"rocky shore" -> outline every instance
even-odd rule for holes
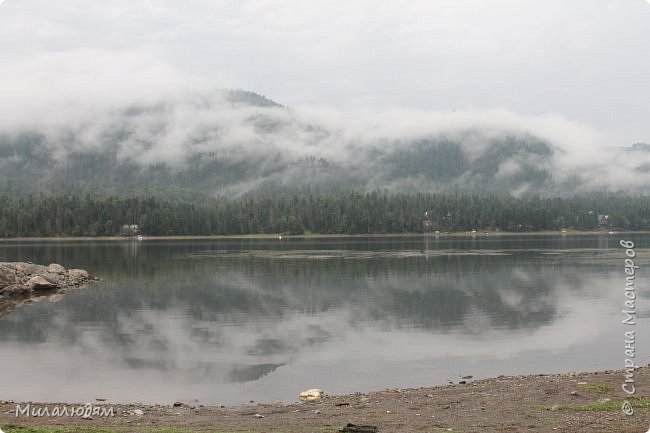
[[[85,270],[79,269],[67,269],[60,265],[53,263],[47,266],[21,262],[4,263],[0,261],[0,317],[5,316],[20,306],[24,304],[48,298],[54,302],[62,298],[67,289],[81,287],[96,279]]]
[[[476,380],[468,377],[453,385],[413,389],[396,389],[336,396],[325,395],[313,401],[290,404],[253,402],[249,405],[240,407],[206,406],[193,402],[168,402],[158,405],[124,404],[112,403],[108,395],[89,403],[69,404],[0,401],[0,427],[6,433],[51,433],[56,431],[117,433],[132,432],[144,433],[189,432],[305,433],[370,432],[376,433],[453,432],[460,433],[553,432],[614,432],[643,433],[650,427],[650,367],[640,367],[635,372],[636,396],[627,395],[620,389],[626,373],[622,371],[607,371],[584,373],[518,376]],[[111,409],[112,416],[74,414],[61,417],[16,415],[17,404],[24,410],[29,403],[31,410],[68,406],[83,409],[84,404],[93,409]],[[622,409],[625,401],[629,401],[634,413],[628,416]],[[365,428],[345,428],[349,424]]]

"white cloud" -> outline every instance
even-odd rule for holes
[[[183,72],[145,52],[135,51],[113,51],[93,49],[78,49],[57,53],[44,53],[17,62],[0,64],[0,92],[3,96],[3,103],[0,109],[0,126],[39,125],[44,121],[61,122],[84,122],[90,115],[103,113],[108,109],[136,103],[146,104],[175,95],[200,88],[202,80]]]
[[[650,109],[644,102],[650,95],[650,84],[647,79],[650,11],[642,1],[621,2],[613,0],[540,1],[418,0],[407,3],[392,1],[378,4],[369,0],[317,2],[291,2],[287,0],[247,0],[239,2],[194,0],[183,2],[143,0],[100,2],[24,0],[4,3],[0,21],[0,47],[6,64],[48,53],[66,63],[68,51],[88,50],[100,52],[122,51],[143,54],[145,59],[155,59],[185,74],[200,76],[213,87],[244,88],[267,94],[291,106],[327,104],[339,107],[370,107],[377,109],[401,107],[437,110],[505,107],[512,111],[538,115],[552,113],[596,126],[618,144],[650,139],[647,121]]]

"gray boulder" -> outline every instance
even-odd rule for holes
[[[16,279],[15,270],[8,265],[0,264],[0,288],[12,285],[16,283]]]
[[[66,270],[64,267],[58,264],[54,263],[53,263],[48,266],[47,271],[51,273],[58,274],[65,274]]]
[[[33,290],[51,290],[57,288],[56,284],[54,284],[41,276],[37,275],[37,276],[32,277],[28,280],[26,284]]]
[[[71,269],[69,270],[68,271],[68,276],[74,281],[80,281],[84,282],[89,280],[91,279],[89,274],[86,270],[78,269]]]

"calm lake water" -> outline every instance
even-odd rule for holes
[[[624,362],[624,331],[632,328],[621,324],[625,279],[624,268],[625,250],[618,245],[621,236],[605,236],[450,238],[425,237],[247,240],[60,242],[0,242],[0,261],[28,261],[84,268],[103,280],[86,288],[70,291],[57,303],[45,301],[26,305],[0,319],[0,351],[2,358],[0,400],[85,402],[101,396],[115,402],[192,402],[228,404],[295,400],[299,391],[316,387],[335,393],[436,385],[471,374],[476,378],[515,374],[620,369]],[[649,235],[625,236],[636,242],[637,264],[641,266],[637,280],[637,364],[644,365],[650,361],[650,287]]]

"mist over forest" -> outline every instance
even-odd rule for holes
[[[322,108],[292,108],[258,94],[240,89],[175,93],[141,103],[98,105],[91,110],[62,105],[43,115],[16,124],[5,121],[0,124],[0,194],[17,197],[46,192],[50,194],[151,195],[190,200],[213,197],[237,198],[258,194],[308,191],[318,193],[341,191],[434,192],[490,193],[519,197],[528,195],[561,196],[603,191],[645,195],[650,189],[650,145],[639,143],[608,143],[590,127],[554,115],[530,116],[502,109],[437,112],[414,110],[357,111]]]

